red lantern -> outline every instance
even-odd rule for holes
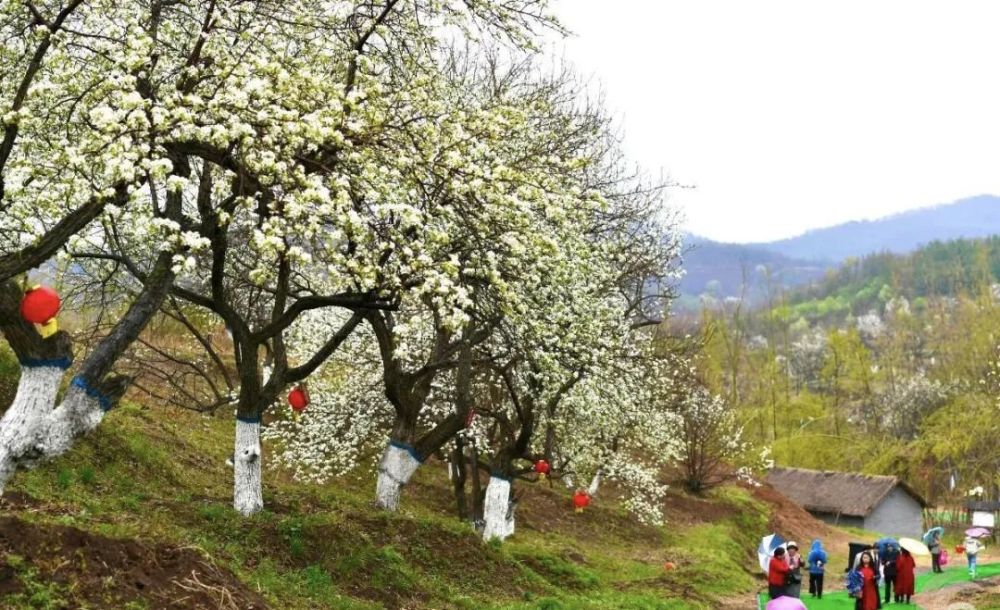
[[[27,321],[34,324],[45,324],[57,316],[61,306],[61,299],[55,291],[48,287],[38,286],[26,292],[21,303],[21,315]]]
[[[539,475],[539,479],[544,480],[551,471],[551,466],[546,460],[542,459],[537,461],[534,465],[534,471]]]
[[[591,499],[585,490],[578,490],[573,497],[573,504],[577,513],[582,513],[584,509],[590,504]]]
[[[291,407],[296,413],[300,413],[304,411],[310,402],[308,395],[304,387],[300,386],[291,391],[288,396],[288,401]]]
[[[476,412],[475,409],[470,409],[466,416],[465,421],[465,428],[470,428],[476,416]]]

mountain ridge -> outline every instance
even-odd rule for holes
[[[1000,196],[982,194],[945,203],[914,209],[871,220],[855,220],[828,227],[809,230],[798,236],[766,242],[750,242],[743,245],[780,253],[791,258],[842,261],[848,258],[884,251],[900,254],[908,253],[933,241],[947,241],[955,239],[972,239],[986,237],[1000,233]]]
[[[773,288],[794,288],[818,281],[848,260],[878,253],[908,254],[932,242],[945,242],[960,239],[980,239],[1000,234],[1000,196],[979,195],[945,203],[911,210],[872,220],[857,220],[808,231],[798,236],[767,242],[726,243],[691,234],[684,238],[689,247],[684,255],[685,277],[680,281],[681,308],[696,308],[702,295],[720,298],[745,296],[751,303],[759,303]]]

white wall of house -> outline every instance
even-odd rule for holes
[[[902,536],[919,538],[923,532],[922,513],[922,507],[915,499],[901,488],[897,486],[872,512],[864,521],[864,528],[871,531],[897,537]]]

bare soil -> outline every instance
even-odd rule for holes
[[[37,572],[29,578],[38,582],[51,583],[73,590],[74,599],[84,600],[96,607],[121,607],[132,601],[143,601],[150,609],[237,610],[264,610],[266,606],[262,598],[248,589],[230,572],[214,565],[195,549],[164,545],[148,545],[132,540],[117,540],[61,525],[39,525],[16,517],[2,516],[0,520],[0,599],[22,592],[26,587],[11,555],[20,557]]]

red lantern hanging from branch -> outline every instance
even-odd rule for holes
[[[288,395],[288,401],[293,411],[298,414],[304,411],[310,402],[308,393],[304,386],[298,386],[291,391]]]
[[[576,492],[573,497],[573,503],[576,513],[582,513],[587,506],[589,506],[591,499],[589,495],[586,491],[581,489]]]
[[[476,416],[476,412],[474,408],[470,408],[466,416],[464,424],[464,428],[470,428]]]
[[[61,309],[61,300],[57,292],[49,287],[41,286],[36,286],[26,292],[22,300],[20,308],[21,314],[24,320],[30,323],[40,325],[39,333],[44,337],[52,336],[58,329],[56,317]]]
[[[535,462],[534,467],[534,471],[539,475],[539,479],[543,480],[550,474],[551,470],[551,466],[546,460],[542,459]]]

